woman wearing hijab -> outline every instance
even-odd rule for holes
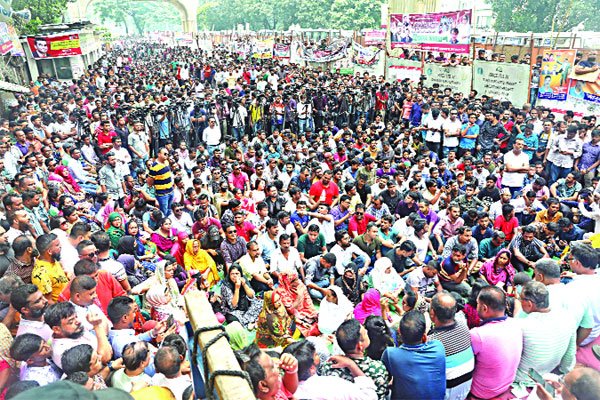
[[[318,319],[318,327],[320,332],[327,335],[333,334],[344,321],[352,317],[353,309],[353,305],[343,293],[342,289],[337,286],[334,285],[322,290],[325,296],[321,302]]]
[[[120,262],[124,266],[127,274],[127,278],[131,286],[132,287],[136,286],[143,282],[147,279],[147,275],[143,271],[139,263],[133,255],[129,254],[120,254],[116,261]],[[124,237],[123,239],[128,237]]]
[[[479,271],[481,277],[489,284],[493,286],[498,286],[507,291],[509,287],[513,286],[513,281],[516,271],[510,262],[512,254],[508,249],[501,249],[493,260],[489,260],[483,264]]]
[[[354,309],[354,318],[362,324],[365,322],[366,318],[372,315],[378,316],[382,316],[381,303],[381,296],[378,290],[374,289],[369,289],[364,295],[362,300]]]
[[[135,239],[134,246],[133,245],[134,251],[133,253],[126,253],[128,254],[132,254],[140,258],[145,256],[145,250],[144,245],[141,241],[140,222],[135,218],[130,219],[125,226],[125,231],[127,235],[129,235]]]
[[[318,314],[314,306],[307,289],[303,282],[300,280],[297,272],[288,272],[280,275],[279,285],[275,291],[279,296],[285,308],[290,316],[293,316],[297,327],[305,338],[318,333],[317,324]]]
[[[222,311],[228,323],[235,321],[239,322],[249,330],[253,330],[257,319],[262,307],[262,300],[255,297],[255,293],[248,282],[243,275],[242,269],[237,262],[230,266],[229,271],[226,278],[221,286],[222,306]]]
[[[184,266],[187,272],[193,270],[198,271],[206,284],[209,291],[220,279],[215,261],[212,258],[206,251],[202,249],[199,240],[194,239],[187,241],[184,255],[183,256]]]
[[[366,282],[362,280],[362,276],[360,276],[355,272],[357,269],[355,264],[351,262],[346,266],[344,270],[344,274],[335,280],[335,285],[341,288],[344,295],[355,305],[360,302],[362,294],[367,290]]]
[[[189,235],[183,231],[181,231],[176,234],[177,240],[173,247],[171,253],[175,258],[180,266],[184,266],[184,256],[187,243],[189,239]]]
[[[57,182],[62,183],[67,192],[72,194],[76,194],[81,192],[81,188],[75,179],[71,175],[67,167],[63,165],[58,165],[52,173],[49,173],[48,180]]]
[[[111,246],[115,250],[118,246],[119,240],[125,235],[125,231],[123,228],[123,220],[121,216],[118,212],[112,212],[108,218],[108,222],[109,226],[106,232],[110,236]]]
[[[406,283],[393,268],[392,261],[386,257],[382,257],[374,262],[374,267],[370,274],[372,279],[373,287],[375,289],[384,297],[388,299],[393,303],[397,304],[401,290],[405,289]]]
[[[257,325],[256,342],[259,347],[263,348],[284,347],[293,342],[292,333],[292,328],[293,320],[288,314],[281,300],[281,298],[277,292],[270,291],[264,293],[263,306],[262,310],[258,317]]]

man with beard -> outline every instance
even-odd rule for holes
[[[8,214],[7,219],[10,226],[9,230],[6,232],[6,236],[8,244],[12,245],[13,241],[19,236],[24,235],[30,235],[32,228],[30,224],[30,218],[28,213],[23,209],[17,210]]]
[[[97,352],[104,364],[108,363],[112,357],[112,350],[108,338],[108,328],[99,314],[91,312],[86,316],[87,321],[93,326],[93,333],[86,330],[78,318],[74,305],[71,302],[55,303],[48,307],[44,314],[45,321],[52,330],[52,342],[53,352],[52,359],[59,368],[62,368],[61,362],[62,354],[67,350],[80,344],[88,344]]]
[[[34,247],[33,242],[27,235],[22,235],[13,240],[12,249],[14,252],[14,256],[11,260],[6,271],[6,275],[15,275],[21,278],[24,283],[31,284],[32,274],[35,258],[39,256],[38,250]],[[0,244],[0,251],[2,247]]]
[[[47,341],[52,337],[52,330],[44,321],[44,313],[48,306],[48,301],[35,285],[31,284],[25,284],[14,289],[10,299],[12,307],[20,313],[21,318],[16,335],[17,336],[27,333],[37,334]]]
[[[10,265],[13,260],[14,256],[12,249],[9,243],[8,244],[8,239],[4,227],[0,226],[0,276],[4,275],[5,271],[7,271]]]
[[[93,326],[87,322],[86,317],[90,313],[99,315],[109,327],[108,320],[100,307],[97,291],[97,283],[95,279],[87,275],[78,275],[71,281],[70,290],[70,302],[74,304],[77,316],[86,331],[93,331]]]
[[[48,300],[52,304],[56,302],[58,297],[66,286],[69,280],[60,263],[61,246],[58,237],[53,233],[41,235],[36,241],[36,247],[40,253],[39,257],[36,261],[32,273],[32,283],[36,285]]]

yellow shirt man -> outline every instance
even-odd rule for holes
[[[58,261],[51,263],[37,259],[32,272],[32,283],[37,286],[42,293],[46,296],[51,292],[51,298],[55,303],[59,296],[69,281],[69,280],[62,267]]]

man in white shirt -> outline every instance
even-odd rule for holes
[[[335,269],[337,276],[342,276],[347,265],[352,261],[357,267],[357,271],[360,275],[364,275],[371,261],[369,256],[355,244],[351,242],[351,239],[347,231],[343,230],[335,232],[336,244],[331,248],[331,252],[336,256],[336,262]]]
[[[160,347],[154,358],[154,362],[156,367],[156,373],[152,378],[152,382],[153,386],[160,386],[168,388],[173,394],[175,399],[182,400],[184,391],[192,384],[192,381],[190,375],[185,375],[181,373],[181,368],[182,358],[175,347],[170,346]],[[174,373],[171,371],[177,371]]]
[[[184,211],[184,205],[180,203],[173,203],[171,207],[172,213],[168,216],[171,220],[172,224],[172,228],[177,229],[175,230],[180,231],[186,232],[191,235],[192,231],[192,227],[194,223],[189,213]]]
[[[202,140],[206,143],[208,151],[211,157],[215,149],[219,147],[221,139],[221,131],[219,126],[218,126],[214,117],[209,117],[209,126],[205,128],[202,134]]]
[[[450,117],[442,123],[442,128],[444,133],[443,148],[443,154],[445,158],[450,150],[455,150],[458,146],[459,142],[459,138],[462,126],[461,121],[457,117],[459,112],[454,108],[450,113]]]
[[[529,157],[522,150],[524,146],[524,142],[522,138],[517,138],[514,143],[513,150],[504,155],[504,160],[505,168],[502,180],[502,186],[509,188],[512,194],[523,187],[523,181],[529,169]]]
[[[302,266],[302,262],[298,251],[295,247],[291,247],[291,237],[287,234],[282,234],[279,238],[279,246],[275,249],[271,255],[270,266],[270,272],[277,276],[283,273],[287,273],[298,272]]]

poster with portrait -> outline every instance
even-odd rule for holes
[[[567,97],[567,92],[569,89],[569,74],[573,68],[576,50],[557,50],[547,49],[544,50],[540,74],[540,84],[538,92],[538,98],[561,101],[565,101]]]
[[[458,11],[420,14],[390,14],[390,41],[392,50],[398,47],[420,49],[431,51],[450,52],[460,54],[469,53],[471,32],[471,20],[472,14],[471,10],[462,10]]]
[[[569,99],[576,101],[585,101],[593,103],[600,104],[600,76],[593,82],[589,82],[580,80],[570,79],[569,85],[568,94]]]
[[[515,107],[520,107],[528,101],[530,66],[523,64],[517,64],[475,60],[473,67],[473,89],[477,90],[479,96],[484,95],[503,101],[510,101]]]
[[[253,53],[252,57],[259,59],[269,59],[273,58],[273,53],[274,39],[266,39],[264,40],[257,40],[254,44]]]
[[[79,35],[75,33],[73,34],[38,37],[28,37],[27,40],[29,46],[34,59],[69,57],[82,54]]]

